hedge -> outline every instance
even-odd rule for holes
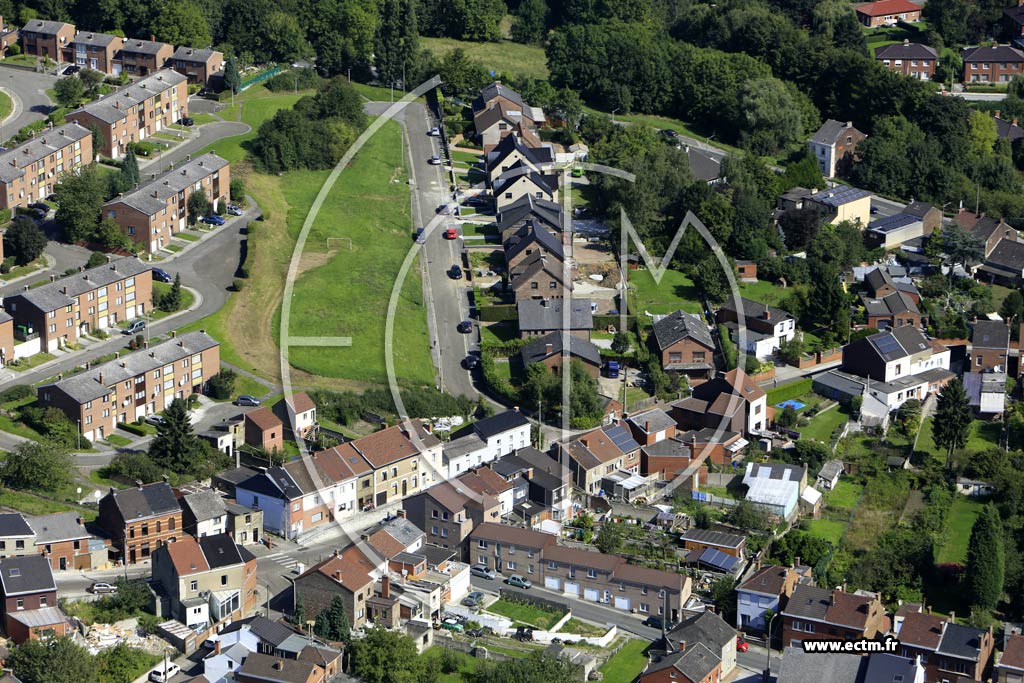
[[[800,397],[812,391],[812,386],[813,382],[811,378],[804,378],[789,384],[774,388],[767,392],[767,401],[769,405],[773,405]]]
[[[121,429],[138,436],[147,436],[148,434],[147,430],[141,426],[130,423],[120,423],[116,426]]]
[[[518,314],[517,307],[513,305],[491,305],[487,306],[482,306],[478,308],[480,320],[482,322],[493,322],[518,321]]]
[[[500,377],[497,373],[493,356],[485,350],[481,355],[481,375],[485,385],[490,392],[500,399],[510,403],[514,403],[518,402],[519,398],[518,392],[504,378]]]

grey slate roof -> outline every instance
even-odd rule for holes
[[[510,260],[530,246],[536,244],[560,260],[564,260],[564,251],[561,241],[550,231],[530,221],[504,239],[503,244],[506,260]]]
[[[933,48],[924,44],[905,42],[903,43],[892,44],[876,49],[875,54],[876,60],[889,59],[918,59],[933,60],[938,58],[937,51]]]
[[[503,433],[507,431],[528,425],[529,421],[524,415],[517,410],[506,410],[504,411],[475,422],[470,426],[481,438],[486,439]]]
[[[811,142],[827,145],[831,145],[835,144],[841,133],[847,129],[847,123],[831,119],[828,119],[811,138]]]
[[[58,389],[80,403],[100,398],[110,393],[109,387],[152,370],[184,359],[218,345],[217,341],[204,332],[198,331],[183,334],[148,349],[140,350],[104,364],[40,387],[40,393],[49,388]]]
[[[667,438],[653,444],[643,446],[640,448],[650,456],[659,457],[680,457],[691,458],[691,450],[688,445],[678,438]]]
[[[868,663],[865,672],[865,682],[877,681],[879,683],[894,683],[899,680],[909,683],[915,680],[915,674],[918,664],[913,660],[886,653],[873,653],[867,657]]]
[[[973,348],[996,349],[1006,350],[1009,344],[1010,338],[1010,331],[1008,326],[1003,322],[997,321],[980,320],[973,325],[971,341]]]
[[[499,96],[509,100],[518,106],[525,112],[528,110],[528,106],[519,93],[500,82],[495,81],[481,89],[480,94],[474,101],[472,107],[474,112],[487,108],[487,103]]]
[[[558,203],[543,199],[539,199],[527,193],[511,204],[507,206],[498,213],[496,227],[502,232],[515,224],[532,216],[538,219],[556,231],[561,231],[561,207]]]
[[[831,605],[832,592],[826,589],[803,584],[797,585],[782,614],[797,617],[801,617],[818,620],[825,620],[828,607]]]
[[[984,46],[964,48],[962,51],[962,58],[965,63],[974,62],[1024,62],[1024,52],[1021,51],[1008,45],[996,45],[994,46]]]
[[[888,272],[887,268],[879,266],[865,274],[865,282],[872,291],[876,292],[886,285],[893,285],[893,280]]]
[[[216,51],[210,48],[197,49],[185,46],[181,46],[176,49],[171,58],[177,60],[206,63],[209,59]]]
[[[514,289],[518,282],[528,281],[540,272],[545,272],[564,287],[571,291],[573,287],[571,280],[567,282],[563,279],[563,272],[566,263],[545,257],[540,251],[532,255],[517,268],[511,272],[511,278]]]
[[[897,291],[879,299],[875,299],[862,296],[861,300],[869,316],[877,316],[896,315],[906,313],[920,314],[918,308],[912,299],[901,291]]]
[[[844,470],[843,463],[838,460],[829,460],[823,464],[817,476],[820,478],[830,481],[842,474]]]
[[[168,483],[160,481],[137,487],[110,491],[106,496],[111,497],[126,522],[170,513],[180,510],[180,505]]]
[[[1007,269],[1015,271],[1016,274],[1020,274],[1024,269],[1024,243],[1013,241],[1009,239],[1002,239],[996,246],[985,260],[987,264],[998,266]]]
[[[425,533],[413,523],[405,518],[397,516],[382,522],[377,526],[364,533],[364,537],[371,535],[381,530],[385,531],[399,542],[402,546],[407,547],[413,544],[424,537]]]
[[[1018,124],[1013,121],[1007,121],[1001,118],[994,117],[996,125],[998,137],[1007,139],[1012,142],[1017,139],[1024,137],[1024,130]],[[1024,6],[1022,6],[1020,11],[1024,12]]]
[[[184,496],[181,500],[183,507],[188,507],[197,522],[207,521],[225,515],[227,509],[225,499],[211,489],[205,489]]]
[[[70,43],[73,44],[92,45],[102,47],[106,47],[114,42],[122,39],[118,36],[102,33],[78,31]]]
[[[710,530],[691,528],[681,535],[681,540],[694,542],[731,548],[736,548],[742,545],[746,539],[743,536]]]
[[[113,124],[128,117],[130,108],[139,104],[187,80],[185,76],[169,69],[164,69],[153,74],[100,99],[87,104],[75,112],[83,111],[109,124]]]
[[[125,257],[69,276],[44,285],[8,296],[5,300],[25,300],[45,313],[66,307],[74,302],[74,298],[83,294],[150,270],[152,266],[146,264],[134,257]]]
[[[58,21],[36,20],[32,20],[23,27],[22,31],[35,33],[52,35],[56,34],[65,27],[70,26],[70,24]]]
[[[35,532],[20,513],[0,513],[0,537],[7,537],[32,536]]]
[[[688,646],[684,652],[674,652],[664,657],[658,662],[652,665],[647,669],[646,673],[656,672],[671,668],[675,668],[690,681],[703,681],[721,662],[720,657],[713,652],[702,641]]]
[[[654,408],[632,415],[626,420],[646,433],[655,432],[671,428],[676,426],[676,421],[660,408]]]
[[[554,162],[554,154],[552,148],[548,145],[537,148],[528,146],[515,134],[506,135],[486,156],[486,165],[489,172],[496,168],[510,154],[516,150],[534,165],[539,167],[543,164],[550,164]]]
[[[52,129],[42,131],[24,143],[0,154],[0,182],[9,183],[26,175],[26,167],[43,159],[68,145],[92,135],[89,130],[75,122],[70,122]]]
[[[104,206],[104,211],[109,206],[122,203],[138,210],[147,215],[152,216],[167,208],[167,199],[182,192],[188,187],[229,165],[228,161],[211,152],[195,158],[151,180],[140,184],[134,191],[108,201]]]
[[[244,562],[238,547],[228,533],[204,536],[197,539],[204,555],[211,569],[240,564]]]
[[[17,557],[10,557],[0,560],[0,586],[5,596],[57,590],[49,560],[41,554]]]
[[[862,670],[868,666],[868,658],[857,655],[842,653],[833,653],[826,656],[815,653],[805,653],[802,648],[790,646],[785,649],[780,672],[776,683],[820,683],[825,680],[831,683],[859,683],[862,679]]]
[[[273,467],[237,484],[237,488],[280,499],[289,500],[299,498],[303,495],[302,491],[286,470],[280,467]]]
[[[760,302],[741,297],[742,305],[745,319],[764,319],[765,311],[769,312],[770,316],[767,320],[771,322],[775,322],[794,319],[790,313],[782,309],[772,306],[766,305]],[[730,296],[722,305],[722,309],[732,311],[736,310],[735,302]]]
[[[905,214],[921,218],[923,218],[935,207],[931,204],[918,200],[913,201],[905,207],[902,212]]]
[[[654,323],[653,328],[655,339],[659,349],[663,350],[682,339],[691,338],[710,349],[714,347],[710,332],[707,327],[698,316],[679,310],[668,315]]]
[[[672,629],[668,634],[671,642],[684,641],[688,643],[700,642],[720,650],[732,641],[736,636],[736,631],[717,614],[708,610],[683,621]]]
[[[158,54],[161,49],[168,44],[163,42],[137,39],[126,39],[120,49],[123,52],[141,54],[154,55]]]
[[[534,171],[524,172],[520,169],[528,168],[521,161],[517,161],[496,179],[493,184],[493,189],[495,196],[505,191],[506,186],[510,186],[524,176],[548,195],[552,195],[557,189],[557,177]]]
[[[944,628],[938,650],[941,654],[972,660],[977,660],[980,650],[981,638],[986,632],[970,626],[953,623],[947,623]]]
[[[600,365],[601,361],[599,349],[588,341],[573,336],[567,332],[556,331],[535,339],[522,348],[521,353],[524,365],[542,361],[552,355],[560,355],[563,347],[563,337],[567,337],[569,341],[569,355]],[[546,350],[546,344],[551,344],[552,350],[550,354]]]
[[[593,330],[593,315],[589,298],[568,299],[570,305],[568,327],[564,327],[563,313],[565,300],[561,299],[545,300],[529,299],[520,300],[517,304],[519,329],[525,331],[545,331],[566,329],[573,330]]]
[[[88,538],[90,535],[80,521],[80,517],[78,513],[72,511],[35,517],[31,517],[26,520],[36,534],[36,544],[41,545],[76,539]]]

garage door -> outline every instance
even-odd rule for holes
[[[584,592],[584,600],[596,602],[599,601],[599,591],[595,589],[591,589],[587,588]]]
[[[614,601],[614,605],[616,609],[625,610],[630,610],[630,601],[628,597],[615,597]]]
[[[546,589],[558,591],[560,587],[560,579],[557,577],[545,577],[545,587]]]
[[[579,584],[574,582],[570,582],[566,581],[564,585],[564,592],[568,595],[579,597]]]

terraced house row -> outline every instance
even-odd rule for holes
[[[44,199],[50,195],[63,174],[76,172],[93,161],[92,135],[88,129],[76,123],[70,123],[43,131],[23,144],[0,154],[0,208],[13,210]]]

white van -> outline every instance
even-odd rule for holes
[[[172,662],[167,662],[166,664],[162,662],[158,667],[149,673],[149,680],[155,683],[166,683],[180,672],[180,667],[176,664]]]

